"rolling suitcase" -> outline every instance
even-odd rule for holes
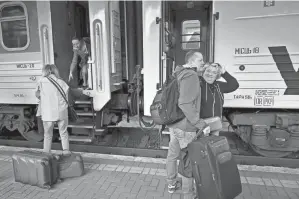
[[[15,181],[40,187],[41,188],[45,188],[50,189],[52,185],[58,181],[58,170],[57,159],[53,155],[46,153],[35,151],[24,150],[26,151],[16,152],[18,153],[13,154],[12,158],[14,175]]]
[[[196,186],[196,190],[198,198],[219,199],[232,199],[238,196],[242,191],[242,187],[239,172],[236,163],[230,150],[228,142],[226,138],[222,136],[209,136],[207,137],[203,137],[190,143],[188,146],[189,157],[191,162],[192,168],[193,177],[195,178]]]
[[[59,177],[63,179],[63,178],[76,177],[82,176],[84,172],[84,167],[82,155],[73,153],[71,155],[67,156],[60,156],[59,162],[58,163],[59,173]]]
[[[179,159],[178,173],[187,178],[191,178],[193,176],[192,171],[192,167],[189,156],[188,147],[181,149]],[[209,125],[211,133],[213,131],[218,131],[222,129],[222,122],[220,117],[210,117],[212,118],[208,118],[204,119],[207,124]],[[198,131],[196,136],[193,140],[193,141],[198,139],[200,137],[204,136],[203,133],[204,128],[202,131]]]

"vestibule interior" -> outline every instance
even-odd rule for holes
[[[163,52],[166,57],[167,70],[166,73],[170,74],[174,71],[174,66],[184,64],[185,54],[190,50],[198,51],[202,53],[204,57],[204,61],[211,61],[211,40],[213,39],[211,36],[212,8],[212,1],[167,1],[162,3],[162,15],[163,26],[162,36],[163,34],[162,42],[163,40],[162,46]]]
[[[69,75],[70,65],[73,57],[72,40],[73,37],[90,37],[89,22],[89,14],[88,1],[51,1],[50,5],[51,7],[51,15],[52,27],[53,41],[54,55],[55,63],[59,69],[60,75],[63,79],[67,81]],[[69,83],[73,87],[77,87],[79,82],[79,76],[80,72],[78,66],[73,73],[74,79]]]

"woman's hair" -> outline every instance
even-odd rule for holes
[[[52,74],[56,76],[58,78],[60,78],[59,72],[57,67],[55,66],[57,65],[52,64],[48,64],[44,66],[42,70],[42,76],[46,77]]]
[[[218,63],[214,63],[209,62],[205,63],[203,67],[199,70],[200,76],[202,76],[208,67],[211,67],[209,66],[217,68],[217,73],[216,80],[220,78],[221,76],[222,66]]]

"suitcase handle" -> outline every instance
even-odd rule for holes
[[[195,141],[200,138],[206,135],[203,134],[203,132],[204,130],[209,127],[208,125],[206,126],[201,130],[197,130],[196,132],[196,136],[192,139],[192,142]]]

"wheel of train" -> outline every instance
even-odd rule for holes
[[[38,132],[38,130],[30,128],[30,126],[25,124],[26,123],[21,123],[18,128],[18,130],[20,133],[26,140],[34,142],[39,142],[43,140],[44,136]]]
[[[298,151],[299,141],[296,136],[296,133],[293,133],[287,129],[277,128],[273,126],[259,125],[240,125],[235,132],[254,152],[262,156],[273,158],[279,158],[286,157],[297,151]]]
[[[262,156],[268,157],[271,158],[281,158],[286,157],[292,154],[294,152],[290,151],[275,151],[265,150],[251,144],[250,145],[253,150],[253,151]]]
[[[129,95],[128,100],[128,106],[130,114],[130,116],[133,116],[138,114],[138,111],[142,111],[143,103],[143,97],[141,96],[136,96],[138,95],[136,91],[134,91]],[[141,110],[138,110],[137,103],[138,100],[139,102],[138,101],[139,105],[139,109]]]

